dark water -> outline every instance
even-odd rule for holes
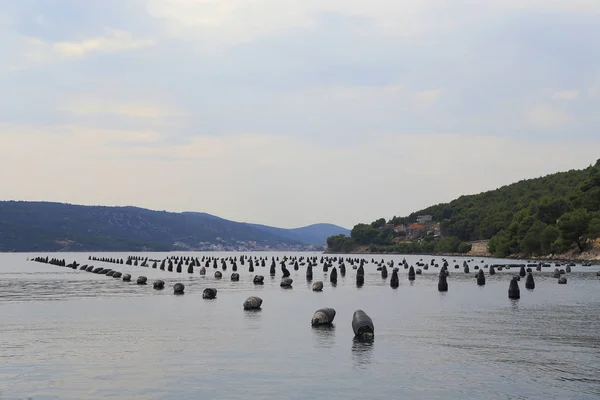
[[[254,286],[247,265],[239,266],[240,282],[230,282],[230,267],[220,281],[214,280],[212,267],[205,276],[96,262],[90,263],[133,274],[133,282],[24,260],[33,254],[4,254],[0,258],[0,399],[32,398],[37,399],[352,399],[600,399],[600,281],[596,275],[597,267],[574,267],[566,285],[558,285],[550,273],[554,267],[535,273],[536,289],[528,292],[520,281],[521,299],[513,302],[507,298],[508,280],[519,271],[514,268],[488,277],[485,287],[477,287],[474,276],[450,267],[449,292],[441,295],[437,290],[437,268],[428,270],[411,285],[403,268],[400,272],[400,288],[392,290],[370,262],[366,267],[365,286],[355,288],[355,271],[349,268],[345,278],[339,277],[338,285],[332,288],[320,265],[314,269],[314,280],[324,280],[323,293],[312,293],[302,266],[298,272],[289,267],[294,283],[292,290],[280,289],[280,267],[274,280],[268,276],[268,268],[257,267],[256,273],[265,275],[265,286]],[[377,335],[373,343],[354,343],[351,325],[352,313],[360,307],[373,318]],[[330,306],[338,311],[333,329],[312,329],[309,323],[314,310]],[[264,299],[262,311],[248,313],[241,308],[245,298],[255,294]],[[217,300],[202,300],[201,293],[206,286],[218,288]],[[179,281],[186,285],[185,296],[173,296],[172,285]],[[68,260],[88,263],[87,254],[60,254]],[[153,290],[151,282],[158,277],[168,282],[164,291]],[[137,286],[134,279],[139,275],[148,276],[149,286]],[[377,257],[398,262],[403,257]],[[161,259],[165,254],[151,253],[149,257]],[[419,258],[407,257],[410,264]]]

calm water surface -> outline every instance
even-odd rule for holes
[[[513,302],[507,298],[508,281],[518,270],[512,269],[488,277],[485,287],[477,287],[473,271],[468,275],[454,269],[451,256],[449,292],[441,294],[437,291],[437,269],[432,268],[410,284],[405,269],[400,270],[400,288],[392,290],[371,262],[366,267],[365,286],[355,287],[355,271],[349,268],[345,278],[339,277],[337,286],[332,288],[321,265],[314,268],[314,280],[323,280],[326,288],[319,294],[311,291],[302,266],[298,272],[289,267],[294,282],[292,290],[280,289],[280,267],[275,278],[269,277],[268,268],[257,267],[255,273],[265,275],[265,286],[254,286],[247,265],[239,266],[240,282],[230,282],[230,267],[221,280],[214,280],[212,267],[205,276],[156,269],[87,261],[88,255],[125,258],[127,253],[61,253],[57,257],[132,274],[133,282],[25,260],[29,257],[47,254],[0,254],[0,399],[249,399],[600,399],[600,281],[595,272],[600,268],[576,266],[568,276],[568,285],[558,285],[551,275],[554,267],[535,273],[536,289],[528,292],[520,281],[521,299]],[[351,325],[352,313],[361,308],[373,318],[376,331],[375,343],[354,343]],[[337,312],[334,328],[312,329],[309,323],[313,312],[322,307],[334,307]],[[255,294],[264,300],[261,312],[247,312],[242,309],[244,299]],[[217,300],[202,300],[201,293],[206,286],[218,288]],[[185,296],[173,296],[172,285],[182,281],[186,286]],[[164,279],[167,284],[163,292],[152,289],[152,279]],[[134,279],[140,275],[148,276],[148,286],[137,286]],[[375,256],[379,259],[401,261],[403,256]],[[150,258],[162,259],[170,253],[147,253]],[[211,256],[228,256],[240,253],[204,253]],[[283,256],[275,253],[251,253],[257,256]],[[201,253],[172,253],[202,257]],[[421,257],[406,257],[411,264]],[[480,258],[470,265],[483,265]]]

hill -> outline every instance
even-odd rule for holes
[[[254,227],[273,234],[306,244],[325,244],[329,236],[337,235],[341,234],[346,235],[350,235],[350,230],[336,225],[321,223],[298,228],[288,229],[278,228],[256,224],[248,224]]]
[[[277,233],[279,228],[266,227],[262,229],[249,224],[231,221],[208,214],[191,212],[177,213],[150,210],[136,207],[120,207],[86,206],[46,202],[0,201],[0,251],[160,251],[183,250],[251,250],[278,249],[302,249],[305,245],[320,243],[306,240],[308,236],[293,236]],[[282,233],[288,230],[282,229]]]
[[[462,196],[448,203],[439,204],[417,211],[405,217],[382,218],[369,224],[358,224],[353,228],[350,237],[334,236],[327,239],[331,251],[344,251],[366,245],[371,251],[412,252],[421,253],[466,252],[471,248],[466,242],[489,239],[489,250],[496,256],[504,257],[512,254],[539,255],[564,252],[574,248],[582,252],[589,239],[600,236],[600,159],[594,165],[582,170],[571,170],[533,179],[524,180],[497,189],[474,195]],[[441,239],[426,230],[412,240],[403,239],[407,232],[398,232],[390,226],[411,226],[421,215],[430,215],[433,222],[440,222]]]

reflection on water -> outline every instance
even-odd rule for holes
[[[352,358],[355,365],[360,368],[363,368],[367,366],[372,363],[372,359],[375,340],[360,340],[356,338],[352,338]]]
[[[311,328],[316,348],[332,348],[335,343],[335,331],[336,329],[334,324],[330,325],[325,325],[315,326]]]

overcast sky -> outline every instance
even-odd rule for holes
[[[348,227],[378,218],[404,215],[427,206],[553,172],[587,167],[600,157],[600,0],[98,0],[0,0],[0,199],[54,201],[95,205],[131,205],[167,211],[203,211],[229,219],[290,227],[325,221]]]

